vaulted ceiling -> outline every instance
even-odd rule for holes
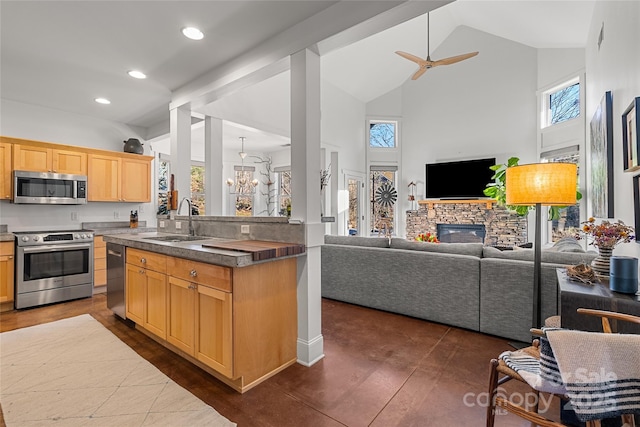
[[[148,128],[168,118],[168,106],[174,91],[267,41],[272,40],[301,22],[321,17],[341,2],[335,1],[81,1],[4,1],[0,1],[0,94],[3,99],[61,110]],[[537,48],[584,47],[594,5],[594,1],[505,1],[459,0],[441,7],[446,1],[424,3],[426,9],[437,8],[430,13],[430,47],[431,53],[457,26],[464,25]],[[397,49],[426,56],[426,17],[422,15],[393,27],[322,55],[322,78],[363,102],[369,101],[401,85],[415,70],[417,66],[393,54]],[[282,91],[282,87],[268,85],[286,85],[286,76],[266,81],[242,94],[268,90]],[[179,33],[183,26],[197,26],[205,32],[205,38],[200,41],[188,40]],[[234,102],[232,98],[202,109],[215,111],[232,109]],[[125,73],[132,69],[139,69],[147,74],[147,80],[135,80]],[[369,7],[392,8],[403,1],[372,2]],[[94,102],[95,97],[111,98],[111,106],[100,105]],[[278,124],[255,134],[281,133]],[[275,138],[274,144],[282,144],[281,138]]]

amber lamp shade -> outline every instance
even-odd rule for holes
[[[534,205],[539,204],[545,206],[568,206],[576,203],[577,179],[577,165],[570,163],[538,163],[511,167],[506,169],[506,205]]]

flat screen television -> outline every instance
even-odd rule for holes
[[[441,199],[466,199],[485,198],[483,191],[491,180],[494,173],[489,167],[496,164],[496,158],[486,158],[481,159],[432,163],[426,165],[425,194],[425,198],[430,199],[434,198]]]

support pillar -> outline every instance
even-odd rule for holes
[[[171,172],[175,177],[175,188],[178,192],[178,204],[185,197],[190,198],[190,194],[191,188],[190,184],[191,180],[191,116],[190,105],[186,104],[170,110],[170,132]],[[183,210],[179,215],[188,215],[188,211],[183,206]]]
[[[205,159],[205,187],[206,215],[223,216],[223,163],[222,159],[223,149],[223,126],[222,119],[206,116],[204,129]]]
[[[298,220],[306,224],[306,254],[298,258],[298,331],[297,350],[298,362],[309,367],[324,357],[321,329],[321,287],[320,250],[324,237],[324,226],[320,220],[320,174],[321,170],[320,131],[320,57],[310,50],[305,49],[291,55],[291,145],[292,183],[292,220]]]

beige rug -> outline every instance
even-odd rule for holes
[[[178,385],[141,357],[93,318],[89,314],[8,332],[0,334],[0,399],[7,427],[46,425],[72,426],[236,426],[211,407]]]

